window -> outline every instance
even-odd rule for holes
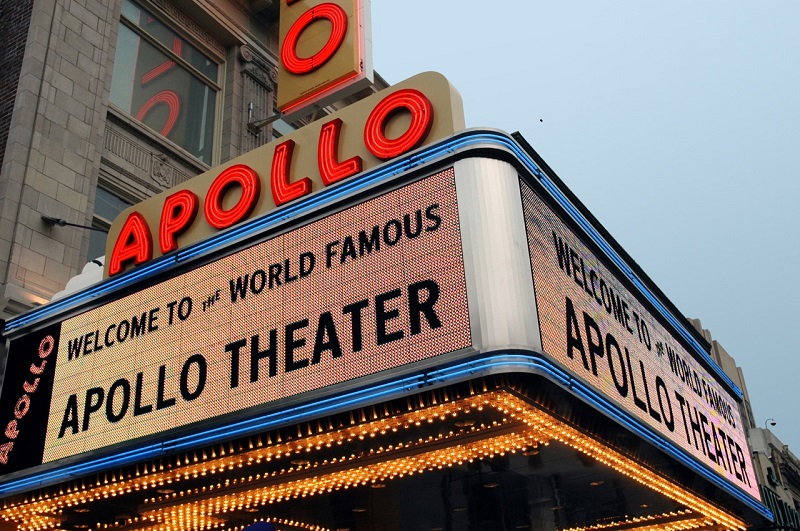
[[[96,191],[95,202],[95,210],[93,222],[93,227],[107,231],[118,214],[132,205],[105,189],[98,187]],[[94,230],[90,232],[89,248],[87,258],[91,260],[105,255],[107,236],[106,232]]]
[[[185,149],[210,165],[213,151],[214,124],[217,104],[219,65],[189,43],[147,11],[128,0],[124,0],[113,72],[110,101],[142,123]]]

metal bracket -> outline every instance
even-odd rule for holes
[[[90,226],[77,224],[69,222],[61,218],[56,218],[51,216],[41,215],[41,219],[48,225],[52,226],[56,225],[61,226],[68,226],[80,228],[96,231],[106,233],[110,232],[106,229]]]
[[[248,120],[247,127],[250,132],[254,134],[260,134],[262,128],[280,119],[283,115],[279,111],[275,114],[266,118],[258,120],[255,120],[253,116],[253,104],[252,102],[248,104]]]

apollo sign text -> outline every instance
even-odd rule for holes
[[[106,274],[111,276],[209,236],[219,231],[354,176],[368,169],[450,135],[464,127],[460,96],[440,74],[424,73],[383,91],[246,154],[122,212],[111,226],[106,251]]]

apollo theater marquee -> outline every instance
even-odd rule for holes
[[[740,411],[741,393],[708,355],[708,346],[656,286],[521,137],[490,129],[465,129],[459,95],[441,74],[424,73],[384,90],[124,211],[110,230],[104,282],[13,319],[6,324],[9,358],[0,404],[0,517],[15,529],[242,529],[261,521],[281,529],[747,529],[772,517],[761,501]],[[365,69],[361,3],[292,3],[282,7],[284,86],[293,88],[281,101],[288,115],[372,76]],[[322,17],[334,28],[318,42],[303,42],[305,29]],[[305,88],[301,78],[319,76]],[[333,73],[314,65],[339,66]]]

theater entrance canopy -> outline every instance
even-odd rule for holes
[[[4,427],[1,516],[12,529],[240,529],[267,520],[278,529],[370,530],[375,529],[743,529],[769,521],[770,513],[761,502],[740,411],[741,393],[708,356],[708,346],[664,295],[522,139],[491,130],[465,130],[431,144],[111,278],[91,288],[8,322],[11,355],[0,407]]]

